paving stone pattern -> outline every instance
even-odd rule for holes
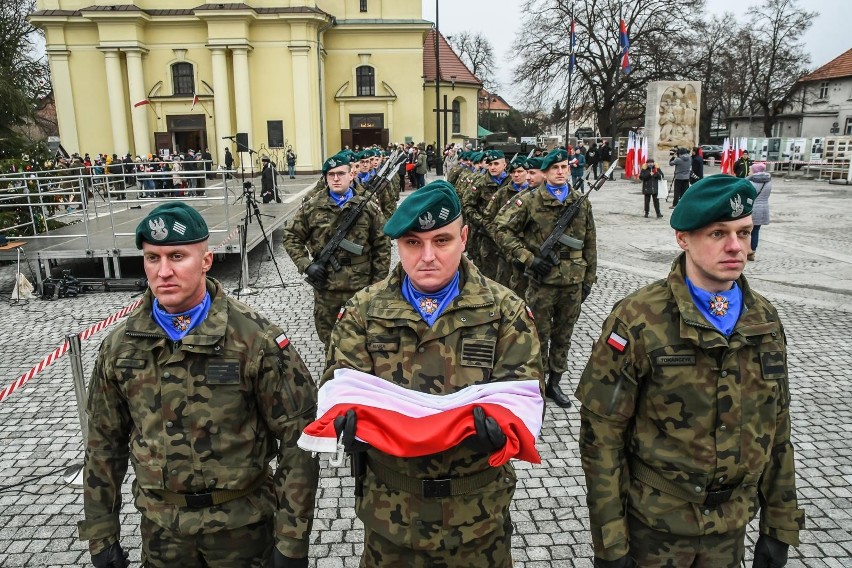
[[[800,503],[808,514],[800,548],[791,551],[790,567],[852,567],[852,395],[850,391],[852,295],[852,188],[816,182],[776,180],[771,199],[772,223],[763,228],[756,261],[746,269],[752,285],[775,303],[784,321],[790,345],[793,435],[796,451]],[[0,493],[0,567],[33,566],[77,567],[90,565],[86,544],[76,540],[76,523],[82,515],[82,490],[66,485],[56,469],[82,461],[81,439],[68,356],[54,363],[0,405],[0,486],[23,485]],[[592,567],[584,482],[577,446],[578,409],[561,409],[551,403],[547,409],[539,447],[542,464],[516,463],[520,479],[513,506],[515,566],[519,568]],[[677,250],[669,224],[667,203],[663,220],[643,218],[639,185],[618,179],[591,197],[597,222],[600,257],[599,279],[576,327],[568,376],[572,391],[602,323],[615,301],[637,288],[665,275]],[[0,385],[5,386],[62,343],[65,334],[82,330],[134,301],[134,292],[92,293],[51,302],[35,300],[20,306],[0,302],[0,346]],[[244,298],[249,304],[282,324],[316,377],[322,372],[324,354],[312,326],[312,290],[299,276],[280,245],[281,233],[273,234],[275,256],[284,278],[284,288],[266,251],[258,249],[249,257],[252,286],[258,293]],[[357,567],[364,529],[354,515],[353,483],[346,468],[331,468],[324,459],[311,547],[312,567]],[[129,479],[125,481],[122,543],[137,566],[140,556],[139,517],[129,498]],[[229,258],[215,262],[213,273],[230,290],[236,288],[240,262]],[[98,345],[107,330],[83,343],[83,365],[89,374]],[[14,265],[0,266],[0,292],[8,299],[14,277]],[[128,265],[125,275],[141,275],[141,267]],[[748,536],[751,545],[756,537],[755,525]],[[78,265],[75,274],[92,268]]]

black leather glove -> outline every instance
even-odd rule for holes
[[[124,551],[117,540],[107,548],[91,557],[92,564],[96,568],[128,568],[130,564],[128,557],[128,552]]]
[[[548,275],[553,268],[553,265],[546,259],[541,257],[535,256],[530,267],[530,268],[534,274],[541,278],[543,278]]]
[[[306,268],[305,272],[306,276],[315,281],[320,282],[325,281],[328,277],[328,273],[325,267],[317,263],[312,263]]]
[[[638,565],[631,557],[627,555],[615,560],[606,560],[595,557],[594,560],[594,568],[633,568]]]
[[[349,409],[343,416],[338,416],[334,421],[334,426],[337,437],[342,443],[346,452],[351,453],[366,451],[370,447],[369,444],[356,440],[355,435],[357,423],[356,413],[353,409]]]
[[[755,545],[753,564],[753,568],[781,568],[785,566],[787,562],[789,545],[771,537],[761,534],[758,539]]]
[[[269,564],[269,568],[308,568],[309,563],[308,562],[308,557],[295,559],[283,555],[277,548],[273,547],[273,552]]]
[[[523,263],[523,262],[517,259],[513,259],[511,262],[512,266],[517,270],[521,271],[525,270],[526,266]]]
[[[504,447],[507,441],[506,437],[501,428],[495,419],[486,415],[484,411],[481,407],[476,406],[473,410],[474,422],[476,433],[464,439],[461,443],[475,452],[486,454],[490,454]]]
[[[592,289],[592,286],[587,284],[583,284],[582,287],[582,291],[581,302],[585,302],[585,301],[589,295]]]

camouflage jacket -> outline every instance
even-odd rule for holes
[[[464,165],[458,164],[449,170],[447,174],[446,181],[455,186],[456,183],[461,173],[467,169]]]
[[[542,245],[552,232],[563,212],[579,195],[574,191],[561,203],[543,187],[514,200],[514,206],[504,207],[491,226],[497,234],[498,244],[508,259],[516,259],[529,267]],[[581,283],[590,286],[596,282],[597,257],[596,240],[596,230],[590,202],[586,200],[581,207],[580,211],[564,234],[573,240],[573,246],[558,244],[554,250],[561,262],[541,281],[544,285],[563,286]]]
[[[680,255],[667,279],[648,285],[617,303],[604,323],[602,336],[595,344],[575,394],[582,404],[581,415],[580,452],[587,483],[587,497],[595,556],[612,560],[627,554],[629,541],[626,514],[631,514],[655,530],[688,536],[725,533],[744,527],[761,508],[760,532],[797,546],[805,515],[797,508],[793,448],[790,441],[789,392],[784,330],[776,312],[768,301],[751,290],[743,276],[738,282],[743,292],[743,311],[730,338],[726,338],[707,322],[695,306],[684,279],[684,255]],[[708,491],[733,490],[725,503],[704,505]],[[627,341],[623,350],[610,341],[614,334]]]
[[[208,278],[207,287],[213,301],[206,319],[181,341],[172,342],[151,317],[153,297],[149,289],[141,305],[102,342],[88,389],[88,442],[85,453],[84,498],[85,520],[79,523],[80,540],[90,540],[90,552],[97,553],[119,537],[122,502],[121,487],[130,459],[136,476],[133,488],[136,506],[146,518],[169,530],[191,534],[243,527],[274,515],[277,546],[288,557],[307,557],[318,477],[318,460],[295,446],[300,433],[316,414],[316,386],[295,348],[287,343],[280,347],[284,331],[245,305],[225,295],[220,283]],[[194,493],[216,490],[244,490],[261,476],[268,477],[258,490],[244,497],[206,508],[186,508],[167,503],[156,492]],[[279,469],[270,477],[267,467],[271,459],[277,457]]]
[[[390,263],[391,243],[381,230],[386,220],[377,206],[370,204],[362,212],[345,238],[364,247],[360,256],[339,248],[335,254],[342,270],[336,271],[330,266],[326,267],[329,274],[327,290],[356,290],[387,277]],[[325,191],[317,193],[303,203],[284,229],[283,245],[301,274],[333,236],[346,210],[355,206],[363,200],[361,186],[357,186],[356,195],[341,207],[335,204]]]
[[[483,218],[485,219],[485,229],[492,240],[497,241],[497,233],[496,218],[500,213],[517,199],[522,197],[531,190],[527,188],[519,191],[515,190],[511,180],[507,183],[501,185],[491,197],[484,212]],[[504,217],[504,221],[508,219]]]
[[[465,217],[467,222],[472,225],[485,232],[489,220],[486,216],[486,210],[491,201],[491,197],[501,188],[511,183],[511,176],[507,175],[501,183],[498,185],[487,171],[471,182],[470,186],[462,197],[462,204]]]
[[[405,273],[399,265],[386,280],[358,292],[347,304],[333,331],[328,363],[322,381],[332,380],[335,368],[350,368],[369,373],[410,389],[433,394],[449,394],[471,385],[497,381],[539,380],[543,389],[543,374],[537,332],[523,302],[508,290],[485,278],[470,262],[463,258],[461,264],[460,293],[430,329],[401,293],[401,283]],[[365,478],[364,497],[356,500],[357,514],[367,526],[397,545],[420,550],[455,548],[501,527],[508,512],[516,480],[513,466],[507,464],[495,469],[495,479],[480,489],[454,497],[429,499],[413,494],[392,490],[379,482],[369,469]],[[401,459],[373,450],[368,450],[368,462],[378,462],[410,478],[425,479],[468,476],[490,469],[486,456],[460,446],[445,452],[420,458]]]

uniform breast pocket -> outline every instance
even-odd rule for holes
[[[216,358],[208,360],[206,373],[202,380],[196,383],[197,387],[193,402],[204,403],[216,417],[215,422],[218,427],[239,431],[251,399],[249,392],[243,388],[241,367],[243,363],[237,358]]]

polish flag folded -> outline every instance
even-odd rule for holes
[[[474,434],[473,407],[479,406],[500,425],[507,439],[506,445],[489,457],[489,464],[496,468],[514,458],[534,463],[542,462],[534,445],[542,427],[544,404],[538,380],[504,381],[470,386],[451,394],[439,395],[422,393],[401,387],[378,377],[351,369],[337,369],[332,379],[321,387],[318,394],[318,419],[306,427],[298,442],[300,448],[316,452],[335,452],[337,443],[333,420],[351,409],[355,410],[357,417],[356,437],[381,451],[397,457],[410,458],[440,453],[456,446],[464,439]]]

